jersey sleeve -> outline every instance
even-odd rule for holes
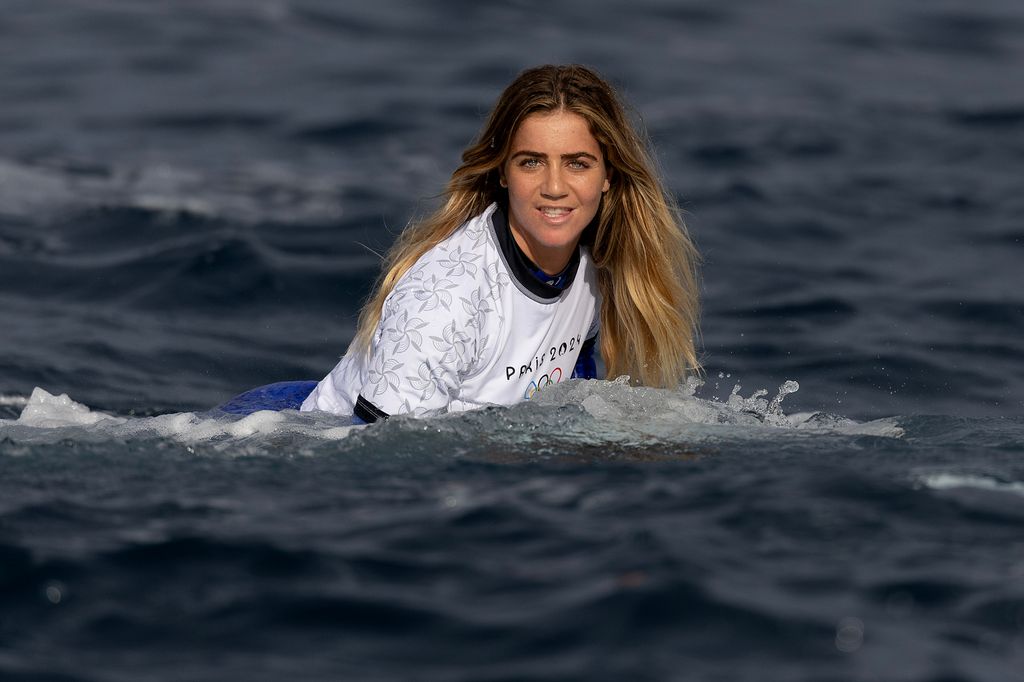
[[[368,422],[398,414],[428,416],[446,412],[452,399],[458,396],[462,380],[475,366],[481,348],[479,309],[481,293],[463,280],[419,271],[401,280],[384,304],[382,316],[371,347],[365,383],[360,388],[355,414]]]

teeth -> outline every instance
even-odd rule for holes
[[[570,209],[566,208],[543,208],[539,210],[541,210],[545,215],[553,217],[564,215],[570,212]]]

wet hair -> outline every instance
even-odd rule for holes
[[[591,69],[578,65],[544,65],[524,71],[503,91],[475,142],[462,152],[462,163],[453,173],[443,194],[444,204],[433,214],[408,226],[393,244],[384,261],[381,276],[362,311],[352,349],[368,352],[387,295],[419,258],[493,203],[507,203],[507,192],[499,180],[516,131],[528,116],[565,111],[583,116],[603,153],[611,188],[604,194],[596,220],[582,237],[596,265],[601,299],[600,350],[609,378],[628,374],[636,384],[675,388],[690,370],[700,371],[696,348],[699,314],[697,273],[698,255],[677,208],[660,181],[646,143],[610,85]]]

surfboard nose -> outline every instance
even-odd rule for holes
[[[265,385],[248,390],[219,405],[215,409],[229,414],[246,415],[262,410],[278,411],[288,409],[298,409],[307,396],[311,393],[319,382],[313,380],[279,382]]]

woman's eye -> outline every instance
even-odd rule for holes
[[[577,170],[581,170],[589,168],[589,164],[586,162],[578,159],[576,160],[570,161],[569,166],[573,169]]]
[[[539,159],[535,158],[525,158],[519,163],[520,167],[527,168],[534,168],[539,167],[540,163]]]

